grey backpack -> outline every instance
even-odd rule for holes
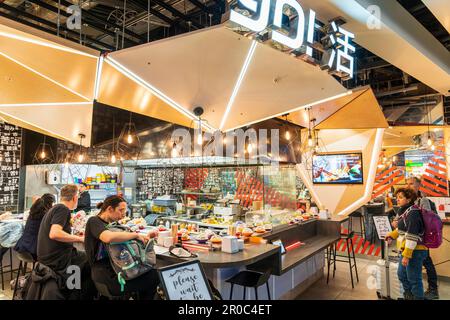
[[[156,264],[156,255],[154,249],[154,241],[152,238],[144,247],[143,243],[137,240],[131,240],[123,242],[117,242],[108,244],[104,244],[108,253],[112,267],[117,275],[119,284],[121,285],[121,290],[123,293],[126,281],[134,279],[148,272],[154,268]],[[114,223],[107,226],[107,230],[114,232],[127,232],[131,230],[128,227],[120,225]]]

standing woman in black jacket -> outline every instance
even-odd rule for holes
[[[19,240],[14,248],[14,250],[20,253],[30,253],[36,261],[37,257],[37,241],[39,230],[42,220],[44,216],[53,205],[55,201],[55,197],[51,194],[46,193],[40,198],[35,201],[30,209],[30,213],[25,226],[23,235]]]

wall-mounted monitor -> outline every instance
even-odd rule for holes
[[[314,184],[363,184],[363,176],[362,153],[336,153],[330,154],[317,154],[313,156],[313,168],[312,172],[313,176],[312,179]]]

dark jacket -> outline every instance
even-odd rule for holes
[[[37,256],[37,242],[39,230],[42,221],[42,217],[38,219],[34,219],[29,217],[26,223],[22,237],[19,240],[14,248],[14,250],[20,253],[30,253],[36,260]]]
[[[91,210],[91,200],[90,195],[88,191],[83,191],[85,192],[81,193],[78,202],[78,206],[75,211],[79,211],[83,210],[86,212],[87,212]]]
[[[61,278],[49,268],[41,263],[37,263],[35,268],[33,271],[29,280],[30,282],[28,287],[26,296],[26,300],[67,300],[61,290],[63,287]]]

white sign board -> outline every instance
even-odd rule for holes
[[[450,198],[448,197],[427,197],[427,198],[435,203],[437,211],[442,220],[450,216]]]
[[[197,260],[173,265],[159,269],[159,275],[167,300],[212,300],[212,293],[199,261]]]
[[[392,232],[391,224],[387,215],[382,215],[384,216],[373,216],[373,218],[377,233],[380,240],[384,240],[387,234],[391,232]]]

